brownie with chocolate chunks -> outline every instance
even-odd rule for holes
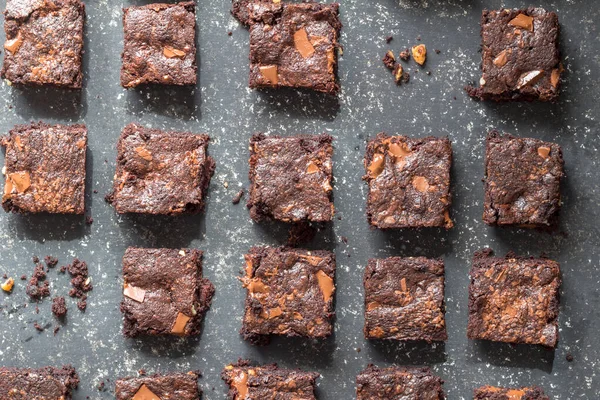
[[[548,396],[544,394],[543,390],[539,387],[525,387],[516,389],[510,388],[505,388],[489,386],[484,386],[474,390],[474,400],[550,400]]]
[[[40,122],[24,125],[17,125],[0,141],[5,150],[5,164],[3,172],[6,179],[2,201],[3,209],[8,212],[37,213],[84,214],[85,183],[86,173],[87,128],[83,125],[51,125]]]
[[[241,335],[253,344],[267,344],[271,335],[298,336],[314,338],[322,338],[331,335],[333,327],[335,280],[335,255],[331,252],[322,250],[314,251],[282,247],[277,248],[265,247],[252,247],[245,256],[245,275],[241,280],[247,292]]]
[[[31,85],[32,86],[45,85],[77,89],[82,88],[82,58],[85,5],[79,0],[8,0],[6,4],[5,17],[5,30],[6,36],[4,60],[1,76],[13,84]]]
[[[318,373],[278,368],[276,364],[257,366],[252,366],[248,360],[241,360],[234,364],[227,365],[221,373],[221,377],[229,387],[227,398],[231,400],[260,399],[279,399],[316,400],[315,391]]]
[[[471,278],[469,289],[469,313],[467,333],[469,339],[475,339],[509,343],[538,344],[551,348],[556,346],[558,339],[559,292],[561,281],[559,264],[555,261],[543,258],[526,258],[508,254],[505,258],[495,257],[489,248],[475,253],[470,274]]]
[[[35,369],[25,368],[0,367],[0,388],[1,398],[15,400],[72,400],[72,391],[76,389],[79,383],[79,378],[74,368],[69,365],[59,367],[44,367]]]
[[[405,228],[442,227],[448,229],[454,225],[448,213],[451,205],[450,182],[450,174],[452,159],[452,148],[448,138],[425,137],[416,139],[403,136],[390,136],[381,133],[368,142],[364,161],[366,174],[363,179],[368,183],[367,212],[368,220],[371,226],[384,229],[389,228]]]
[[[196,26],[195,19],[195,5],[193,1],[172,4],[166,4],[160,3],[129,7],[123,10],[124,48],[122,55],[121,85],[126,88],[131,88],[145,84],[180,85],[195,85],[197,80],[195,33]]]
[[[107,195],[106,200],[113,205],[118,213],[135,213],[173,215],[198,213],[203,210],[206,192],[215,168],[215,161],[206,154],[209,140],[208,135],[185,132],[166,132],[155,129],[146,128],[136,124],[129,124],[123,130],[117,146],[117,165],[112,192]]]
[[[166,399],[189,400],[199,400],[201,395],[197,382],[198,378],[198,372],[189,372],[187,373],[176,373],[161,375],[157,374],[153,375],[138,377],[132,377],[117,379],[115,387],[115,400],[145,400]]]
[[[560,182],[564,175],[562,150],[557,144],[529,138],[518,138],[508,134],[501,134],[496,131],[491,131],[486,139],[485,186],[485,194],[483,220],[487,225],[517,225],[521,227],[550,227],[556,225],[558,213],[561,205]]]
[[[283,87],[304,88],[336,95],[340,91],[337,79],[337,53],[339,46],[338,39],[342,25],[338,17],[339,3],[323,4],[313,2],[299,3],[239,0],[233,2],[233,13],[244,25],[249,25],[250,35],[250,73],[249,84],[250,88]]]
[[[479,100],[508,101],[553,101],[558,99],[562,70],[559,48],[559,26],[557,13],[533,7],[525,9],[484,10],[481,19],[482,54],[480,87],[466,86],[469,95]]]
[[[199,334],[204,315],[210,306],[214,291],[214,287],[210,281],[202,276],[202,251],[194,249],[163,249],[133,248],[129,247],[123,257],[123,298],[120,308],[124,316],[123,334],[128,337],[134,337],[140,335],[168,335],[189,336]]]
[[[412,368],[394,366],[386,368],[380,368],[370,365],[358,375],[356,379],[357,389],[357,400],[373,400],[378,399],[395,400],[408,399],[431,400],[443,400],[445,397],[442,386],[443,382],[440,378],[432,374],[430,368],[425,367],[421,368],[414,367]]]
[[[369,259],[363,280],[365,293],[365,313],[364,334],[367,339],[389,339],[414,341],[421,340],[429,342],[447,340],[445,319],[444,282],[444,264],[442,260],[422,257],[391,257],[383,259]]]
[[[285,137],[256,134],[250,139],[250,162],[249,177],[251,184],[247,205],[253,220],[258,221],[269,218],[287,222],[311,221],[316,222],[330,221],[335,213],[332,198],[332,156],[333,152],[332,137],[328,135],[301,135]]]

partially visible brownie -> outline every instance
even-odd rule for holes
[[[452,148],[448,138],[430,137],[415,139],[404,136],[389,136],[382,132],[368,142],[364,161],[366,172],[364,179],[368,183],[367,214],[369,222],[372,226],[380,228],[405,228],[442,227],[448,229],[454,225],[449,215],[451,202],[450,185],[450,172],[452,160]]]
[[[203,210],[206,192],[215,168],[215,162],[207,153],[209,137],[205,135],[186,132],[166,132],[155,129],[146,128],[136,124],[129,124],[123,130],[117,146],[117,167],[112,191],[106,198],[115,208],[118,213],[136,213],[173,215],[197,213]]]
[[[198,372],[189,372],[187,373],[177,373],[162,375],[157,374],[148,376],[122,378],[116,381],[115,396],[115,400],[159,400],[163,399],[184,400],[199,400],[201,393],[197,385],[198,376]]]
[[[172,4],[166,4],[158,3],[131,7],[123,9],[124,49],[122,56],[121,85],[126,88],[130,88],[145,84],[184,85],[195,85],[197,68],[196,63],[195,28],[195,5],[193,1]]]
[[[285,137],[256,134],[250,139],[250,163],[249,178],[251,182],[250,195],[247,203],[252,219],[258,221],[269,218],[287,222],[298,222],[306,220],[320,222],[332,220],[334,208],[332,200],[332,137],[328,135],[302,135]]]
[[[357,400],[378,400],[382,399],[391,400],[403,400],[407,399],[422,400],[443,400],[445,397],[442,387],[443,382],[439,377],[432,375],[430,368],[413,368],[399,367],[379,368],[370,364],[366,369],[359,374],[356,379],[357,389]]]
[[[123,300],[120,308],[124,316],[124,335],[131,338],[140,335],[169,335],[190,336],[199,334],[203,317],[210,305],[215,288],[210,281],[202,277],[202,252],[195,249],[150,249],[129,247],[123,257]]]
[[[365,293],[365,316],[364,333],[366,338],[375,339],[442,341],[447,340],[445,321],[444,280],[444,264],[442,260],[419,257],[391,257],[383,259],[369,259],[363,280]]]
[[[552,348],[556,346],[558,339],[559,290],[561,283],[559,264],[553,260],[518,257],[510,254],[503,258],[493,257],[490,248],[475,253],[470,274],[471,280],[469,287],[469,316],[467,334],[469,338],[511,343],[540,344]]]
[[[484,10],[481,19],[482,57],[480,87],[467,86],[468,95],[481,100],[508,101],[533,100],[552,101],[558,98],[561,74],[563,69],[560,59],[559,44],[559,26],[557,13],[531,7],[526,9],[505,9],[494,11]]]
[[[5,149],[5,164],[3,172],[6,178],[2,203],[4,210],[8,212],[37,213],[84,214],[86,166],[87,129],[84,125],[51,125],[40,122],[26,125],[17,125],[2,139],[1,144]]]
[[[60,367],[45,367],[36,369],[22,368],[0,367],[0,398],[14,400],[68,400],[72,399],[72,390],[76,389],[79,383],[79,378],[74,368],[68,365]]]
[[[474,400],[549,400],[549,397],[545,395],[542,389],[538,387],[525,387],[517,389],[488,386],[484,386],[474,390]]]
[[[1,74],[2,78],[14,84],[33,85],[48,85],[71,88],[82,88],[82,67],[83,31],[85,15],[85,5],[79,0],[8,0],[6,4],[5,21],[6,42],[4,44],[4,63]]]
[[[228,400],[265,399],[296,400],[316,400],[314,392],[319,374],[314,372],[308,372],[278,368],[276,364],[257,366],[252,366],[248,360],[242,360],[237,363],[226,366],[221,375],[222,379],[229,385]]]
[[[342,26],[338,14],[339,4],[273,2],[261,0],[256,1],[240,0],[233,2],[233,14],[245,24],[250,26],[250,75],[249,84],[251,88],[281,87],[306,88],[335,95],[339,90],[337,79],[337,51],[339,47],[338,39]]]
[[[243,323],[241,334],[247,340],[255,344],[267,343],[270,335],[301,336],[313,338],[322,338],[332,334],[333,305],[333,297],[335,290],[335,255],[328,251],[312,251],[290,248],[253,247],[245,257],[245,275],[242,279],[243,285],[247,290]]]
[[[485,181],[485,194],[483,220],[490,225],[517,225],[523,227],[545,227],[555,225],[561,202],[560,183],[564,175],[562,150],[557,144],[529,138],[518,138],[508,134],[501,134],[496,131],[491,131],[488,135],[486,142]]]

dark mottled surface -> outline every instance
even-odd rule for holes
[[[403,368],[399,367],[381,368],[371,365],[358,375],[356,380],[357,388],[357,400],[376,400],[380,399],[397,400],[411,399],[428,400],[444,400],[445,398],[442,388],[442,381],[439,377],[435,376],[429,368]]]
[[[198,374],[194,372],[185,373],[181,372],[167,375],[156,375],[137,377],[131,377],[120,379],[116,382],[115,400],[131,400],[140,389],[145,394],[149,396],[148,390],[153,394],[161,399],[194,400],[198,400],[200,395],[197,384]],[[144,385],[144,389],[140,388]]]
[[[70,400],[72,392],[78,385],[79,379],[74,368],[69,366],[55,367],[45,367],[37,369],[19,368],[0,368],[0,394],[2,394],[2,398],[14,400],[28,400],[32,399],[41,400]]]
[[[448,399],[471,400],[474,388],[488,384],[506,387],[540,385],[553,400],[593,399],[599,390],[600,272],[600,183],[598,179],[600,136],[600,104],[595,100],[600,93],[600,11],[594,1],[551,0],[542,5],[557,12],[561,23],[561,48],[565,61],[565,80],[558,103],[487,104],[471,101],[462,87],[480,78],[479,23],[482,9],[501,6],[496,1],[420,0],[345,1],[340,10],[344,55],[338,59],[342,90],[338,98],[287,90],[258,92],[248,89],[248,31],[229,14],[230,2],[197,2],[199,83],[196,89],[166,87],[125,90],[120,87],[120,54],[122,46],[121,6],[148,4],[141,0],[88,0],[84,63],[84,90],[80,93],[0,86],[0,131],[7,132],[16,124],[42,119],[54,123],[86,123],[89,131],[87,203],[94,222],[88,226],[83,217],[0,215],[0,274],[7,273],[17,279],[11,296],[0,292],[0,357],[10,366],[75,365],[82,381],[74,399],[114,399],[115,378],[134,375],[142,367],[150,373],[201,369],[204,400],[224,400],[227,388],[219,376],[224,366],[242,357],[323,374],[316,383],[319,400],[354,398],[356,375],[371,362],[381,367],[397,364],[431,365],[434,373],[444,379]],[[243,255],[253,246],[283,244],[288,228],[274,223],[253,223],[244,204],[232,205],[231,198],[243,187],[248,189],[248,141],[255,131],[284,135],[328,133],[334,137],[334,195],[337,217],[306,246],[336,252],[336,317],[333,336],[323,341],[277,338],[267,347],[254,347],[239,336],[246,292],[237,280],[244,265]],[[559,323],[560,343],[555,351],[533,347],[470,341],[466,339],[469,271],[474,251],[490,245],[500,257],[510,250],[522,255],[538,256],[543,253],[560,262],[563,276]],[[124,126],[133,121],[158,129],[211,134],[209,152],[218,163],[209,189],[205,214],[172,218],[118,214],[102,199],[111,188],[116,165],[116,144]],[[453,145],[453,167],[451,177],[453,229],[371,231],[365,218],[366,184],[362,182],[365,139],[383,131],[418,137],[449,135]],[[200,338],[124,339],[119,304],[122,297],[121,259],[127,246],[204,249],[204,275],[216,285],[216,293]],[[557,143],[563,148],[566,175],[558,234],[552,235],[537,231],[489,227],[482,222],[485,136],[492,129]],[[448,341],[444,345],[371,343],[363,339],[363,275],[368,259],[395,256],[442,257],[445,261]],[[50,298],[44,298],[36,315],[34,302],[29,304],[20,275],[31,274],[33,254],[58,256],[60,267],[76,256],[87,262],[93,285],[85,314],[76,309],[74,299],[66,298],[69,314],[54,337]],[[429,48],[425,69],[403,63],[411,73],[410,83],[398,87],[381,59],[388,49],[398,52],[420,42]],[[53,297],[68,294],[70,277],[60,275],[58,267],[48,272]],[[501,7],[522,7],[524,3],[510,0]],[[50,328],[40,333],[33,327],[34,321]],[[95,388],[101,380],[107,384],[104,393]]]

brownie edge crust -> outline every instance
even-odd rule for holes
[[[117,381],[115,387],[115,400],[147,400],[162,399],[185,400],[199,400],[201,393],[197,385],[198,376],[198,372],[188,372],[186,373],[177,373],[162,375],[157,374],[135,378],[135,377],[122,378]]]
[[[445,396],[442,387],[443,381],[438,377],[432,374],[430,368],[426,367],[421,368],[415,367],[410,368],[406,367],[399,367],[395,366],[386,368],[379,368],[373,365],[367,365],[369,366],[356,377],[356,400],[382,400],[380,399],[393,400],[415,399],[424,400],[444,400]]]
[[[74,368],[69,365],[59,367],[45,367],[36,369],[20,368],[0,367],[0,392],[2,399],[19,400],[72,400],[72,390],[76,389],[79,383],[79,378]]]
[[[516,389],[512,388],[505,388],[489,386],[484,386],[474,390],[474,400],[550,400],[540,387],[535,386],[531,387],[524,387]]]

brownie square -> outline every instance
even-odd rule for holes
[[[507,134],[501,135],[497,131],[493,131],[488,134],[486,145],[485,178],[485,195],[483,219],[486,224],[493,225],[518,225],[522,227],[545,227],[555,225],[561,202],[560,189],[560,179],[564,176],[562,150],[557,144],[529,138],[517,138]]]
[[[363,179],[368,183],[367,214],[369,222],[372,226],[380,228],[405,228],[442,227],[449,229],[454,225],[449,215],[451,202],[450,185],[450,172],[452,160],[452,148],[448,138],[430,137],[415,139],[404,136],[389,136],[382,132],[368,142],[364,161],[366,173]]]
[[[74,368],[68,365],[60,367],[45,367],[36,369],[22,368],[0,367],[0,388],[1,398],[15,400],[26,400],[30,399],[43,400],[58,400],[56,399],[68,400],[72,400],[72,390],[76,389],[79,382],[79,378]]]
[[[468,338],[511,343],[540,344],[552,348],[556,346],[558,339],[559,290],[561,283],[559,264],[553,260],[518,257],[510,254],[503,258],[492,257],[492,250],[486,249],[475,253],[470,274],[471,280],[469,287],[469,303]]]
[[[51,125],[40,122],[26,125],[17,125],[2,139],[0,144],[5,148],[5,165],[2,173],[6,178],[2,200],[2,206],[6,212],[39,213],[84,214],[84,206],[86,167],[87,128],[83,125]]]
[[[48,85],[78,89],[82,87],[82,68],[83,30],[85,15],[85,6],[80,0],[31,1],[15,0],[7,0],[5,15],[5,30],[6,36],[4,60],[1,76],[12,84],[35,85]]]
[[[198,213],[204,209],[204,198],[215,167],[215,161],[206,154],[209,140],[208,135],[194,134],[187,132],[165,132],[155,129],[146,128],[136,124],[129,124],[123,130],[117,146],[117,165],[112,192],[105,199],[113,205],[118,213],[136,213],[173,215]]]
[[[550,400],[548,396],[546,396],[541,388],[537,387],[525,387],[517,389],[488,386],[485,386],[474,390],[474,400]]]
[[[255,344],[265,344],[271,335],[300,336],[315,338],[322,338],[332,334],[333,304],[333,297],[335,290],[335,255],[328,251],[313,251],[291,248],[252,247],[245,257],[245,275],[242,279],[243,285],[247,290],[245,305],[245,311],[241,333],[245,339]]]
[[[317,222],[330,221],[335,213],[332,198],[332,137],[328,135],[301,135],[289,137],[269,136],[258,134],[250,139],[250,164],[249,177],[251,184],[249,199],[247,203],[252,218],[257,221],[269,218],[287,222],[313,221]]]
[[[337,57],[338,41],[341,25],[338,15],[339,4],[304,3],[300,4],[280,2],[254,1],[244,1],[237,5],[234,1],[234,15],[244,18],[242,22],[250,25],[250,73],[249,84],[250,88],[281,87],[306,88],[335,95],[339,90],[337,79]],[[239,6],[247,8],[241,11]]]
[[[199,400],[201,393],[197,385],[198,375],[195,371],[186,373],[176,373],[164,375],[157,375],[145,376],[137,378],[133,377],[123,378],[116,381],[115,396],[115,400],[145,400],[166,399],[189,400]]]
[[[221,375],[222,379],[229,385],[228,399],[233,400],[256,399],[282,399],[315,400],[316,398],[314,393],[317,379],[320,374],[313,372],[306,372],[299,370],[294,370],[278,368],[276,364],[260,366],[251,366],[249,361],[243,359],[237,363],[226,366]]]
[[[146,249],[129,247],[123,257],[123,276],[124,280],[123,299],[120,309],[124,316],[124,335],[131,338],[140,335],[167,335],[189,336],[199,334],[203,317],[210,305],[215,288],[210,281],[202,277],[202,252],[194,249]]]
[[[495,11],[484,10],[481,19],[482,57],[480,87],[466,87],[468,95],[481,100],[508,101],[552,101],[558,99],[561,72],[563,72],[558,44],[559,36],[558,16],[541,8],[529,8],[525,9],[506,9]]]
[[[406,340],[443,341],[447,340],[445,321],[444,278],[444,264],[442,260],[419,257],[392,257],[383,259],[369,259],[363,280],[365,293],[365,315],[364,334],[367,339],[385,339]]]
[[[165,4],[159,3],[125,8],[123,17],[124,37],[124,50],[122,54],[121,85],[126,88],[130,88],[145,84],[182,85],[195,85],[197,80],[195,33],[195,5],[193,1],[171,4]]]
[[[439,377],[432,375],[430,368],[413,368],[399,367],[379,368],[370,364],[366,369],[359,374],[356,379],[357,389],[357,400],[390,399],[412,399],[441,400],[445,399],[442,387],[443,382]]]

